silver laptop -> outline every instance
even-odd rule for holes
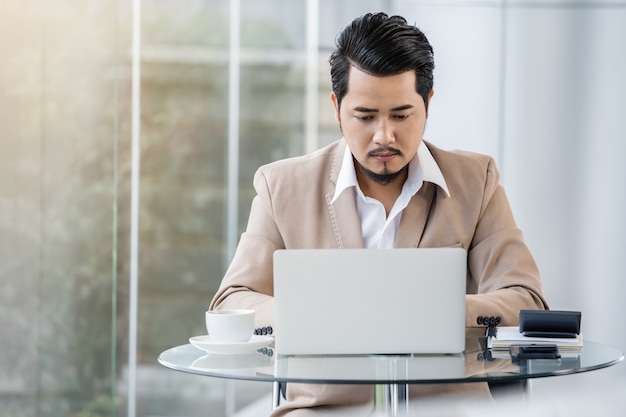
[[[278,354],[290,355],[301,354],[456,354],[464,351],[465,337],[466,251],[460,248],[415,248],[411,249],[335,249],[279,250],[274,253],[275,349]]]

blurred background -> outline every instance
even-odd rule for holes
[[[268,410],[271,384],[225,381],[174,372],[157,364],[158,353],[205,331],[203,316],[244,229],[253,192],[251,177],[260,164],[310,151],[340,137],[331,108],[328,58],[336,34],[356,16],[374,10],[403,15],[427,34],[436,52],[435,92],[425,137],[439,146],[488,153],[496,158],[515,214],[542,271],[545,294],[554,309],[582,310],[584,338],[626,348],[626,276],[626,163],[626,0],[601,1],[587,0],[500,1],[344,0],[5,0],[0,3],[0,383],[0,416],[243,416],[260,402]],[[622,364],[599,372],[533,381],[535,398],[558,404],[558,393],[583,401],[589,408],[573,407],[567,414],[586,415],[598,405],[617,403],[626,388],[626,367]]]

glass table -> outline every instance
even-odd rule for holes
[[[301,355],[290,356],[275,355],[270,346],[252,353],[235,355],[212,355],[189,344],[171,348],[161,353],[158,359],[159,363],[168,368],[189,373],[221,378],[274,382],[273,404],[275,408],[280,404],[281,388],[287,383],[344,384],[369,384],[375,387],[374,406],[377,411],[384,411],[393,416],[408,410],[408,385],[413,384],[461,383],[473,382],[504,383],[512,381],[521,381],[525,383],[528,379],[572,374],[597,370],[614,365],[622,360],[624,356],[620,350],[604,344],[585,340],[582,349],[573,351],[561,350],[561,359],[535,359],[513,362],[507,351],[502,353],[486,349],[486,339],[482,329],[468,329],[465,352],[459,355]]]

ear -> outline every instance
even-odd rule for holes
[[[339,108],[339,104],[336,96],[333,91],[332,93],[331,91],[330,97],[331,101],[332,101],[335,113],[335,118],[338,123],[342,123],[340,121]]]

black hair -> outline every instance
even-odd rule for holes
[[[348,82],[350,67],[354,66],[362,71],[375,76],[385,76],[396,75],[411,70],[415,70],[416,76],[416,90],[423,98],[426,108],[428,108],[428,97],[433,87],[434,52],[424,33],[416,27],[407,23],[406,19],[400,16],[389,16],[384,13],[369,13],[356,19],[339,34],[336,40],[336,49],[332,52],[330,59],[332,88],[339,106],[348,89]]]

